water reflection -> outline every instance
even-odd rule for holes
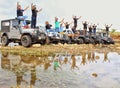
[[[110,60],[108,58],[108,52],[105,52],[104,54],[104,58],[103,62],[108,62],[106,61],[110,62]]]
[[[71,63],[71,70],[75,69],[75,68],[79,69],[79,68],[76,64],[76,59],[75,55],[72,55],[71,58],[72,62]]]
[[[81,64],[83,64],[83,65],[87,64],[86,57],[86,52],[82,52],[82,59]]]
[[[44,70],[47,70],[51,65],[51,63],[52,61],[46,58],[44,60]]]
[[[54,72],[59,71],[63,72],[67,70],[68,72],[68,69],[73,71],[80,70],[81,70],[80,68],[81,66],[85,66],[92,63],[103,62],[110,62],[109,58],[108,57],[109,52],[103,52],[102,54],[98,52],[90,51],[87,52],[83,51],[85,52],[80,52],[80,55],[75,56],[77,55],[65,54],[67,55],[62,54],[58,54],[54,56],[45,57],[25,56],[13,55],[6,53],[2,53],[1,60],[1,66],[2,70],[5,70],[10,71],[14,74],[16,78],[13,80],[16,80],[16,84],[12,84],[15,85],[16,85],[17,88],[23,88],[23,86],[29,85],[30,88],[32,88],[36,86],[36,83],[38,83],[42,81],[43,79],[38,75],[39,71],[37,69],[39,68],[40,71],[45,71],[50,70]],[[1,83],[0,85],[3,86]],[[4,79],[4,78],[5,77],[1,78]],[[77,88],[77,84],[76,87]],[[51,86],[50,88],[52,88]],[[74,86],[75,88],[75,85]]]

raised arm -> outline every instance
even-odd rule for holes
[[[19,2],[17,2],[17,6],[19,6]]]
[[[69,25],[73,23],[73,21],[69,23]]]
[[[39,12],[43,11],[42,10],[42,8],[37,11]]]
[[[20,5],[19,6],[19,2],[17,2],[17,9],[18,9]]]
[[[56,19],[57,19],[56,15],[55,18]]]
[[[25,11],[30,7],[28,6],[23,10]]]
[[[64,17],[60,22],[61,24],[64,20]]]
[[[81,16],[77,19],[79,20],[82,16]]]
[[[111,27],[113,25],[111,24],[109,27]]]
[[[55,18],[55,22],[56,22],[58,18],[56,16]]]
[[[60,22],[60,23],[65,25],[64,21]]]
[[[34,8],[34,6],[32,2],[31,4],[31,10],[35,9]]]

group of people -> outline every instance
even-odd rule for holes
[[[57,32],[61,32],[65,29],[71,29],[73,32],[74,33],[76,33],[77,29],[76,31],[78,25],[78,21],[81,17],[82,16],[79,17],[73,16],[73,21],[69,23],[70,22],[64,22],[64,17],[60,22],[56,16],[55,19],[55,31]],[[83,29],[83,33],[81,34],[86,35],[87,33],[87,29],[90,36],[92,34],[96,35],[97,26],[100,24],[90,24],[86,21],[83,22],[82,20]],[[45,25],[46,30],[49,29],[51,29],[52,25],[47,21],[46,20]],[[109,35],[109,29],[112,25],[113,24],[109,25],[106,25],[105,23],[105,27],[107,35]],[[73,26],[70,28],[70,26],[73,22]]]
[[[75,33],[78,25],[78,20],[82,17],[80,16],[81,17],[73,16],[73,21],[69,23],[70,22],[64,22],[64,17],[60,22],[58,18],[59,17],[55,17],[55,27],[54,27],[56,32],[61,32],[65,29],[71,29],[73,32],[74,33]],[[90,36],[92,34],[96,35],[96,31],[97,27],[99,24],[90,24],[86,21],[83,22],[82,20],[83,28],[83,34],[86,35],[87,33],[87,29]],[[37,9],[35,4],[34,6],[32,2],[31,5],[31,10],[32,14],[31,19],[31,28],[36,28],[37,17],[37,13],[42,11],[42,8],[38,10]],[[27,17],[28,16],[24,16],[23,13],[25,11],[30,7],[28,6],[24,9],[22,9],[20,4],[19,3],[18,1],[17,3],[17,18],[19,19],[23,18],[21,19],[26,19]],[[46,30],[49,29],[51,29],[52,25],[47,21],[46,20],[45,25]],[[105,24],[105,27],[107,35],[109,35],[109,28],[113,25],[111,24],[110,26]],[[73,22],[73,26],[70,28],[70,26]],[[24,24],[26,25],[25,21]]]
[[[59,17],[55,17],[55,31],[57,32],[61,32],[65,29],[70,29],[70,26],[73,22],[74,24],[75,25],[71,28],[75,34],[75,29],[76,31],[78,21],[81,17],[81,15],[78,19],[76,16],[73,16],[73,21],[69,23],[70,22],[64,22],[64,17],[60,22],[58,18]],[[52,25],[47,21],[46,20],[45,25],[46,30],[49,29],[51,29]]]
[[[37,11],[36,4],[35,6],[32,2],[31,5],[31,10],[32,14],[31,19],[31,28],[36,28],[37,17],[37,13],[42,11],[42,8],[38,10]],[[19,3],[18,1],[17,3],[17,18],[19,19],[23,19],[23,20],[27,18],[27,16],[24,16],[23,13],[25,11],[30,7],[28,6],[24,9],[22,9],[20,4]],[[26,25],[25,21],[24,24],[25,25]]]

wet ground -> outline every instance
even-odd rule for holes
[[[79,52],[79,55],[74,55],[67,52],[65,53],[58,53],[54,56],[38,57],[34,56],[25,56],[15,55],[7,53],[1,53],[0,56],[0,88],[120,88],[120,53],[118,52],[114,52],[110,51],[106,48],[103,47],[102,49],[104,50],[100,51],[102,50],[93,51],[95,50],[84,50]]]

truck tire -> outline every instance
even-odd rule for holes
[[[114,42],[112,38],[108,38],[108,42],[109,40],[108,44],[114,44]]]
[[[69,38],[67,42],[67,44],[72,44],[71,38]]]
[[[83,44],[84,42],[85,41],[81,38],[79,38],[77,43],[79,44]]]
[[[100,41],[101,44],[105,44],[105,41],[103,40]]]
[[[1,38],[1,42],[3,46],[7,46],[9,44],[9,40],[7,35],[3,35]]]
[[[63,40],[65,40],[61,43],[63,44],[68,43],[69,37],[65,34],[63,34]]]
[[[30,47],[32,44],[32,40],[30,36],[28,35],[23,35],[21,39],[21,42],[22,46],[26,47]]]
[[[91,44],[95,44],[95,42],[93,38],[91,38],[89,43]]]

